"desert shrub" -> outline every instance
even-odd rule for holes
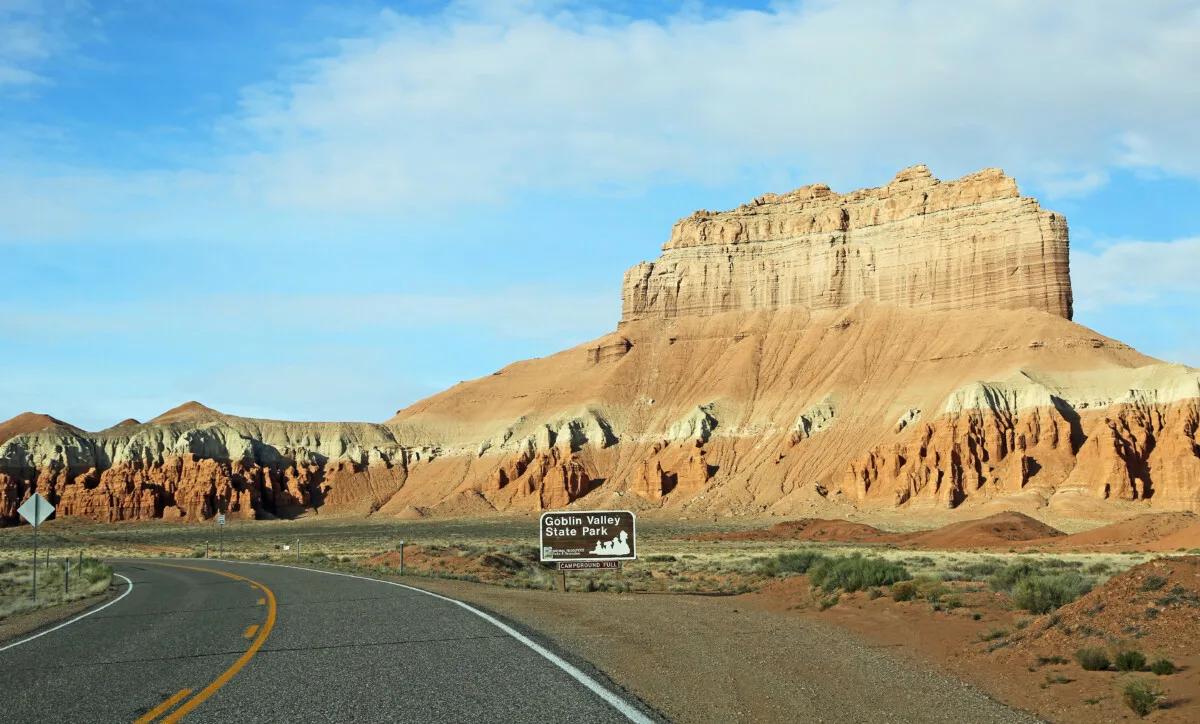
[[[1037,659],[1038,666],[1050,664],[1059,665],[1069,663],[1067,658],[1056,655],[1045,657],[1040,655]]]
[[[980,635],[980,641],[990,641],[1002,638],[1008,635],[1008,630],[1001,628],[995,628]]]
[[[1040,574],[1042,570],[1039,566],[1031,562],[1022,561],[1005,567],[991,576],[988,580],[990,586],[994,591],[1010,593],[1021,580]]]
[[[1084,670],[1091,671],[1103,671],[1108,669],[1110,665],[1110,661],[1107,654],[1104,650],[1097,648],[1081,648],[1075,654],[1075,659]]]
[[[783,553],[761,563],[759,567],[760,572],[770,576],[777,576],[787,574],[800,574],[808,572],[813,565],[821,561],[825,560],[825,556],[815,551],[809,550]]]
[[[823,611],[837,604],[840,599],[840,594],[835,593],[829,596],[822,597],[818,603],[819,610]]]
[[[1134,650],[1123,650],[1118,652],[1114,658],[1114,662],[1118,671],[1128,672],[1131,671],[1141,671],[1146,665],[1146,657],[1140,651]]]
[[[1143,592],[1156,591],[1162,588],[1168,583],[1168,579],[1162,575],[1153,574],[1146,577],[1143,582],[1141,588]]]
[[[1161,706],[1164,697],[1161,689],[1153,681],[1142,679],[1134,679],[1125,685],[1123,691],[1123,700],[1127,707],[1140,717],[1145,717]]]
[[[913,581],[917,589],[918,595],[933,604],[939,604],[944,596],[950,593],[952,589],[946,585],[942,579],[935,576],[927,575],[921,575],[914,578]]]
[[[1088,567],[1086,571],[1091,574],[1098,575],[1108,573],[1111,569],[1110,565],[1105,562],[1097,562]]]
[[[855,554],[846,557],[830,558],[818,557],[808,570],[809,579],[813,584],[828,592],[840,589],[849,592],[857,591],[874,586],[889,585],[912,578],[908,571],[902,564],[875,557],[865,557]]]
[[[1159,658],[1152,662],[1149,667],[1151,672],[1160,676],[1170,675],[1176,673],[1177,669],[1176,665],[1171,660],[1164,658]]]
[[[968,564],[961,569],[961,573],[964,579],[969,580],[986,580],[1003,568],[1002,564],[998,561],[990,560]]]
[[[913,600],[917,594],[917,586],[911,581],[901,581],[891,586],[890,592],[893,600],[900,602]]]
[[[878,588],[874,587],[869,590],[867,595],[869,600],[874,600],[879,598],[884,595],[882,590]]]
[[[1071,573],[1037,575],[1026,577],[1017,582],[1012,591],[1012,597],[1015,604],[1021,608],[1037,614],[1047,613],[1075,600],[1091,590],[1092,582],[1076,573]]]
[[[645,560],[652,562],[674,562],[678,560],[674,555],[664,554],[654,554],[645,557]]]

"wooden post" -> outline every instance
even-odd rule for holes
[[[399,575],[404,576],[404,551],[405,541],[400,539],[398,546],[399,550]]]
[[[560,592],[567,593],[567,582],[566,571],[562,569],[559,570],[560,578]]]
[[[70,588],[70,572],[69,570],[70,562],[69,558],[63,558],[64,574],[64,598],[69,594]]]

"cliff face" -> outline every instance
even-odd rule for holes
[[[385,423],[296,423],[238,418],[190,402],[142,425],[132,420],[89,434],[51,418],[24,416],[0,427],[0,522],[14,522],[16,508],[34,488],[48,495],[62,514],[109,520],[152,518],[198,521],[219,512],[264,517],[302,513],[415,516],[481,515],[576,506],[662,510],[665,515],[845,515],[854,510],[1050,509],[1093,517],[1151,509],[1200,511],[1200,371],[1160,362],[1072,322],[1065,220],[1018,194],[1012,179],[992,170],[942,184],[919,167],[905,171],[886,187],[838,195],[816,185],[721,213],[699,212],[676,225],[660,259],[634,267],[626,276],[624,316],[616,332],[556,355],[517,363],[412,405]]]
[[[823,185],[806,186],[784,195],[769,194],[729,212],[699,211],[675,225],[659,259],[634,266],[625,275],[623,321],[711,314],[735,310],[771,310],[795,306],[815,310],[840,308],[867,300],[926,310],[983,310],[1033,308],[1070,319],[1072,312],[1066,220],[1060,215],[1041,209],[1036,200],[1019,196],[1015,181],[994,168],[942,184],[923,165],[904,170],[887,186],[838,195]]]

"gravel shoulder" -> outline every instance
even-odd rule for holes
[[[814,722],[1036,722],[1037,718],[1002,705],[970,685],[940,673],[897,651],[875,645],[835,625],[761,609],[741,597],[564,593],[508,589],[466,582],[408,577],[406,583],[482,606],[543,634],[588,662],[671,720],[685,722],[809,721]]]
[[[97,595],[50,607],[38,609],[10,616],[0,621],[0,646],[9,643],[17,639],[58,623],[103,603],[116,595],[117,589],[111,587],[108,591]]]

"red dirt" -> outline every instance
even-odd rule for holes
[[[1055,549],[1170,551],[1182,548],[1200,547],[1200,517],[1192,513],[1158,513],[1138,516],[1124,521],[1067,536],[1051,542],[1047,547]]]
[[[891,539],[891,535],[871,526],[839,519],[832,520],[811,518],[782,522],[765,529],[758,529],[725,533],[713,533],[694,536],[694,540],[714,541],[718,540],[747,541],[797,540],[831,542],[883,542]]]
[[[1022,513],[1006,512],[979,519],[954,523],[934,530],[902,536],[898,541],[907,547],[934,549],[957,549],[983,547],[1008,547],[1015,543],[1061,537],[1064,533]]]
[[[55,426],[73,427],[67,423],[45,414],[29,412],[23,412],[8,420],[0,423],[0,445],[15,436],[34,432]]]
[[[903,548],[943,550],[1033,548],[1050,551],[1149,552],[1174,552],[1200,548],[1200,517],[1194,513],[1180,512],[1149,514],[1082,532],[1069,535],[1022,513],[1005,512],[983,518],[955,523],[937,529],[912,533],[889,533],[865,524],[838,519],[832,520],[808,518],[779,523],[767,528],[692,536],[691,540],[714,541],[806,541],[891,544]]]
[[[1194,722],[1200,699],[1200,556],[1157,559],[1116,576],[1105,585],[1055,613],[1037,617],[1013,609],[1006,596],[969,582],[947,582],[963,606],[936,612],[926,600],[896,602],[886,595],[874,599],[863,593],[841,594],[837,604],[821,612],[816,602],[823,594],[811,591],[806,576],[785,578],[736,599],[756,608],[835,623],[893,650],[903,651],[989,691],[1000,700],[1058,722],[1137,721],[1122,701],[1121,689],[1130,678],[1151,679],[1165,691],[1165,706],[1146,717],[1153,722]],[[1148,672],[1084,671],[1073,659],[1074,652],[1085,646],[1103,648],[1111,653],[1120,648],[1137,648],[1150,660],[1167,657],[1181,669],[1176,675],[1156,676]]]

